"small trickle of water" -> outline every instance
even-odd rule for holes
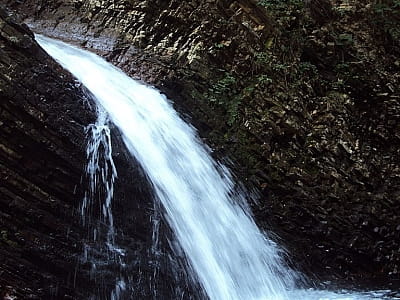
[[[154,206],[153,213],[151,217],[151,222],[153,227],[152,230],[152,246],[150,250],[150,254],[153,272],[148,280],[149,280],[150,288],[152,295],[152,299],[159,299],[157,283],[159,281],[160,261],[160,257],[162,253],[160,242],[160,228],[161,218],[159,209],[157,208],[157,204],[155,201]]]
[[[358,293],[319,291],[313,290],[297,289],[296,285],[302,277],[286,266],[282,257],[282,252],[276,244],[258,229],[245,205],[245,195],[233,191],[234,184],[228,169],[214,162],[197,137],[195,130],[181,119],[164,96],[154,89],[134,81],[121,71],[94,54],[44,37],[37,37],[40,44],[67,69],[81,81],[94,96],[99,105],[107,111],[111,119],[122,132],[125,144],[131,153],[140,163],[154,187],[155,192],[165,211],[167,220],[188,260],[190,271],[199,282],[210,299],[215,300],[239,299],[243,300],[328,299],[378,299],[384,295],[380,293]]]
[[[104,267],[114,264],[124,268],[123,258],[125,253],[116,244],[115,239],[116,235],[112,209],[112,203],[114,192],[114,183],[117,177],[117,173],[112,156],[112,149],[110,129],[108,125],[108,115],[99,105],[97,121],[86,128],[86,133],[88,137],[88,142],[86,150],[87,156],[87,163],[85,172],[88,189],[87,187],[81,206],[81,218],[88,231],[88,237],[84,246],[83,261],[91,264],[92,268],[91,274],[94,279],[101,270],[97,270],[98,264]],[[118,300],[126,287],[125,281],[122,274],[116,280],[115,287],[110,296],[111,300]]]

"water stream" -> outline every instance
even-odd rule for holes
[[[383,299],[385,291],[360,293],[320,291],[304,288],[302,276],[289,268],[284,262],[282,250],[267,235],[259,230],[246,207],[245,194],[234,192],[234,183],[228,169],[215,162],[197,136],[195,129],[183,121],[166,98],[155,89],[135,81],[97,55],[42,36],[37,36],[38,41],[44,49],[77,78],[94,96],[99,106],[105,109],[110,119],[120,130],[128,150],[138,160],[154,187],[156,195],[166,213],[165,217],[188,261],[189,270],[198,281],[210,299],[215,300],[241,299],[245,300],[262,299],[270,300],[293,299]],[[112,228],[112,213],[106,202],[104,209],[106,223]],[[113,238],[113,231],[109,231],[107,241],[112,249],[116,248]]]
[[[117,172],[112,155],[111,132],[110,132],[108,116],[101,106],[97,106],[97,120],[95,124],[90,124],[86,129],[86,133],[88,137],[88,143],[86,149],[87,159],[87,163],[85,171],[87,186],[81,206],[81,218],[87,230],[87,237],[84,244],[84,249],[82,259],[82,263],[89,263],[91,266],[91,273],[93,280],[102,282],[102,278],[97,275],[101,274],[104,268],[114,265],[121,269],[125,268],[124,257],[124,252],[116,243],[116,234],[114,224],[114,219],[112,209],[112,202],[114,194],[114,183],[117,177]],[[126,286],[126,281],[121,272],[115,279],[115,287],[111,292],[110,298],[113,300],[119,299]],[[104,293],[101,289],[101,283],[98,291],[94,292],[92,298],[94,300],[99,298]]]

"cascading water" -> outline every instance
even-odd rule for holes
[[[381,299],[383,295],[377,293],[357,294],[297,289],[296,285],[301,277],[285,265],[281,252],[275,243],[260,231],[252,219],[245,205],[244,195],[233,192],[233,183],[229,171],[224,167],[214,162],[197,137],[194,129],[179,118],[166,98],[154,89],[134,81],[121,71],[94,54],[42,36],[37,36],[38,41],[45,50],[81,81],[94,96],[99,105],[107,111],[111,119],[121,131],[126,145],[142,166],[154,187],[156,195],[162,204],[166,214],[166,218],[187,258],[189,267],[209,298],[221,300],[236,299],[250,300],[255,299]]]
[[[98,116],[95,124],[90,124],[86,129],[88,140],[86,151],[88,160],[85,172],[88,187],[85,192],[81,207],[81,215],[83,222],[87,229],[87,240],[84,246],[84,250],[82,262],[91,264],[91,272],[93,278],[98,280],[95,276],[101,269],[110,265],[116,265],[123,269],[124,251],[118,247],[115,241],[116,234],[114,226],[112,207],[112,201],[114,193],[114,182],[117,177],[117,173],[112,156],[111,134],[108,124],[108,116],[101,106],[97,106],[97,112]],[[125,280],[121,273],[115,281],[115,287],[112,291],[110,297],[112,300],[119,299],[126,285]],[[92,299],[98,299],[103,292],[99,291],[93,295]]]

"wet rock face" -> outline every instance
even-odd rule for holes
[[[107,253],[97,253],[98,264],[97,271],[93,273],[90,263],[83,261],[84,243],[93,243],[88,237],[88,230],[94,230],[82,223],[79,209],[87,183],[84,174],[86,162],[86,145],[89,139],[85,135],[85,127],[95,122],[96,115],[91,97],[71,75],[63,69],[39,47],[33,38],[33,33],[24,25],[20,25],[0,7],[0,217],[0,299],[7,296],[19,299],[86,299],[91,296],[97,299],[105,299],[109,297],[120,274],[120,266],[108,261]],[[156,293],[166,299],[178,298],[177,293],[194,294],[192,284],[187,277],[179,259],[168,260],[171,235],[162,218],[162,212],[154,202],[148,181],[136,162],[128,153],[117,129],[112,127],[113,158],[118,174],[113,202],[113,210],[117,245],[125,252],[126,264],[123,275],[129,277],[131,288],[123,294],[126,299],[138,298],[145,299]],[[158,224],[159,240],[156,253],[152,251],[153,222],[156,217]],[[96,217],[92,216],[91,222],[96,223]]]
[[[91,275],[89,264],[80,264],[87,232],[81,222],[78,210],[85,187],[80,185],[86,160],[86,146],[85,127],[95,121],[96,116],[92,109],[91,99],[71,75],[64,70],[43,51],[34,41],[32,32],[25,26],[16,22],[0,7],[0,298],[10,297],[14,299],[84,299],[98,290],[96,297],[108,296],[114,287],[117,274],[111,265],[101,274]],[[114,159],[120,178],[116,182],[115,206],[114,210],[118,244],[125,250],[128,261],[127,269],[131,274],[133,284],[142,282],[144,278],[152,278],[152,284],[158,287],[158,292],[168,298],[181,283],[174,282],[174,276],[170,275],[170,262],[160,262],[157,266],[149,264],[152,232],[151,216],[155,214],[152,196],[147,181],[135,162],[128,155],[117,130],[113,129]],[[152,293],[150,285],[139,284],[128,297],[146,298]],[[159,243],[166,243],[168,235],[161,219],[160,232],[164,237]],[[157,255],[163,261],[163,251]],[[158,276],[153,275],[156,269]]]
[[[396,28],[390,27],[398,18],[394,10],[388,10],[382,15],[377,7],[358,1],[307,1],[305,7],[302,1],[179,1],[105,1],[83,0],[34,1],[27,0],[22,3],[6,1],[34,30],[94,49],[134,77],[155,85],[173,99],[178,110],[191,116],[201,135],[219,157],[228,156],[234,160],[238,176],[250,186],[256,186],[261,192],[258,206],[253,208],[259,224],[278,233],[294,259],[306,271],[359,281],[369,278],[395,279],[400,269],[399,244],[400,173],[399,160],[400,139],[399,116],[399,46],[396,40]],[[390,1],[384,2],[391,9]]]
[[[65,72],[39,48],[32,38],[33,34],[27,27],[15,24],[4,10],[0,10],[0,144],[0,215],[1,232],[0,239],[1,275],[0,284],[2,293],[7,286],[11,286],[9,294],[23,298],[35,298],[47,295],[71,295],[83,293],[83,287],[87,281],[81,272],[76,273],[76,293],[74,289],[74,271],[76,264],[76,254],[80,252],[82,232],[78,226],[80,220],[73,216],[73,208],[78,196],[78,186],[84,161],[83,149],[84,141],[83,127],[94,119],[84,104],[85,98],[71,76]],[[77,117],[78,110],[82,110],[81,117]]]

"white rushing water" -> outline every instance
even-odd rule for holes
[[[38,41],[44,49],[75,76],[94,96],[98,102],[108,113],[111,121],[115,123],[122,133],[124,141],[132,155],[139,161],[153,185],[156,193],[166,212],[166,218],[187,258],[192,271],[210,299],[226,300],[233,299],[251,300],[256,299],[381,299],[382,294],[374,293],[363,294],[339,293],[324,291],[296,289],[297,274],[285,265],[279,247],[259,230],[245,207],[244,195],[235,195],[230,174],[226,168],[213,161],[206,149],[199,140],[194,129],[180,118],[165,97],[156,90],[132,79],[97,55],[42,36],[37,36]]]

